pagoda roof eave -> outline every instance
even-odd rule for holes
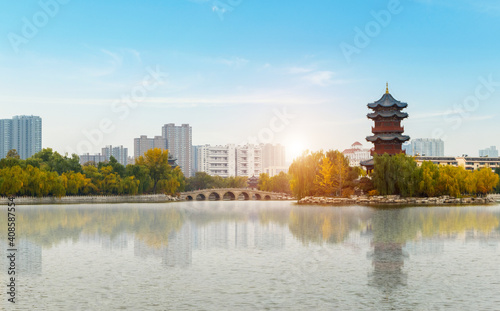
[[[386,118],[395,116],[399,118],[403,119],[408,117],[408,114],[404,112],[396,111],[378,111],[376,112],[375,112],[367,114],[367,117],[371,119],[374,119],[378,117]]]
[[[367,104],[368,108],[374,109],[378,107],[391,107],[395,106],[401,109],[407,107],[407,103],[396,100],[390,93],[386,93],[377,101]]]
[[[385,141],[400,140],[398,141],[404,142],[409,140],[411,138],[410,137],[406,135],[396,134],[378,134],[376,135],[368,136],[367,135],[366,140],[370,142],[374,142],[378,140]]]

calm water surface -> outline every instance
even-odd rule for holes
[[[340,207],[298,206],[291,202],[221,201],[160,204],[71,205],[65,206],[19,206],[17,216],[18,251],[17,264],[17,304],[7,303],[6,212],[1,212],[0,221],[4,225],[0,235],[1,271],[0,309],[8,310],[310,310],[500,310],[500,205],[457,207],[416,207],[400,209],[387,209],[356,206]]]

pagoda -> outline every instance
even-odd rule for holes
[[[397,100],[389,93],[388,84],[386,84],[386,92],[379,100],[367,105],[374,112],[366,114],[368,118],[373,120],[376,126],[372,127],[372,135],[366,137],[366,140],[373,143],[372,155],[375,153],[381,155],[385,153],[392,155],[402,153],[404,152],[401,147],[403,142],[408,141],[410,137],[402,134],[405,128],[401,126],[401,121],[409,116],[407,113],[400,111],[407,107],[407,103],[404,103]],[[373,168],[373,159],[361,162],[361,165],[365,166],[370,172]]]

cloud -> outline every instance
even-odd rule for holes
[[[329,85],[333,83],[332,78],[332,77],[334,73],[331,71],[317,71],[312,73],[305,76],[304,77],[305,80],[315,85],[324,86],[325,86]]]

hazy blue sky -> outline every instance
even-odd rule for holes
[[[133,155],[133,137],[160,135],[164,123],[190,123],[193,128],[193,144],[242,143],[255,136],[257,142],[284,143],[294,156],[300,148],[321,149],[345,149],[358,140],[368,147],[365,137],[370,134],[372,122],[366,118],[367,104],[380,98],[388,80],[392,96],[408,103],[409,118],[403,122],[406,134],[414,138],[442,137],[445,141],[445,153],[449,155],[477,155],[479,148],[500,144],[499,130],[500,72],[500,4],[497,0],[344,1],[324,0],[302,1],[243,0],[97,1],[1,1],[0,6],[0,118],[10,118],[15,115],[40,115],[43,120],[43,147],[52,147],[61,152],[91,147],[94,153],[106,144],[125,145]],[[104,122],[111,129],[102,134],[99,122]],[[127,104],[122,98],[130,97],[132,92],[137,97]],[[162,73],[153,80],[150,72],[158,72]],[[85,136],[84,131],[92,133],[91,140]]]

